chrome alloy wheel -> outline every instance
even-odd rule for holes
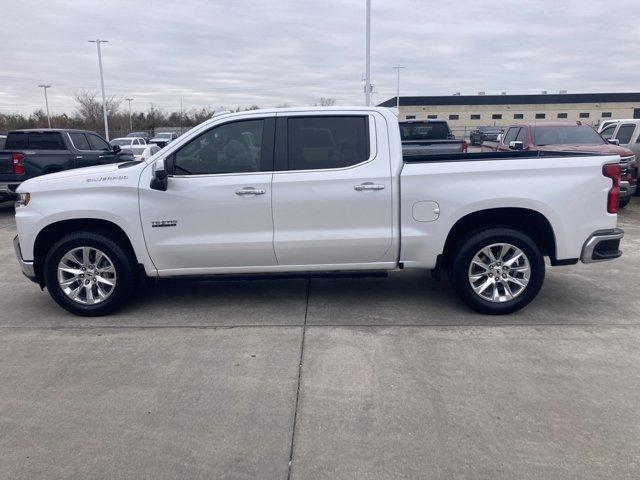
[[[86,305],[92,305],[100,303],[107,299],[113,293],[116,283],[116,272],[113,262],[105,253],[93,247],[82,246],[72,249],[63,256],[58,264],[57,277],[61,290],[72,300],[78,303]]]
[[[485,300],[498,303],[510,301],[520,295],[526,288],[529,282],[531,271],[529,260],[522,250],[510,243],[496,243],[487,246],[478,251],[471,261],[468,272],[468,278],[474,292]]]

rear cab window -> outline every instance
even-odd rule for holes
[[[444,140],[449,139],[450,131],[447,123],[442,121],[438,122],[400,122],[400,132],[402,141],[438,140]]]
[[[16,132],[14,133],[9,133],[5,146],[6,149],[22,149],[45,150],[67,150],[60,132]]]

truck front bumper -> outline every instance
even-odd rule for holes
[[[627,181],[621,181],[620,184],[620,198],[622,199],[626,199],[632,196],[635,192],[637,188],[636,184],[632,185]]]
[[[35,274],[34,263],[33,261],[25,261],[22,257],[19,241],[18,235],[16,235],[13,240],[14,248],[15,252],[23,274],[32,281],[37,283],[37,279]]]
[[[608,260],[612,260],[621,256],[623,254],[619,249],[620,242],[624,235],[624,230],[617,228],[609,230],[600,230],[593,233],[583,245],[581,256],[582,263],[591,263]]]

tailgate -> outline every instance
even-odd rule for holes
[[[402,143],[402,147],[403,155],[439,154],[458,153],[462,153],[463,141],[459,140],[435,140],[431,141],[406,141]]]
[[[8,151],[0,151],[0,174],[9,174],[13,173],[12,156],[12,152]]]

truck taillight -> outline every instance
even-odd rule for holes
[[[603,166],[603,174],[604,176],[612,179],[612,186],[608,193],[607,204],[607,209],[608,213],[617,213],[618,211],[620,196],[620,186],[621,168],[619,164],[607,164]]]
[[[13,173],[16,174],[20,175],[25,173],[24,160],[24,156],[22,153],[18,153],[14,152],[13,154],[12,152],[12,165]]]

